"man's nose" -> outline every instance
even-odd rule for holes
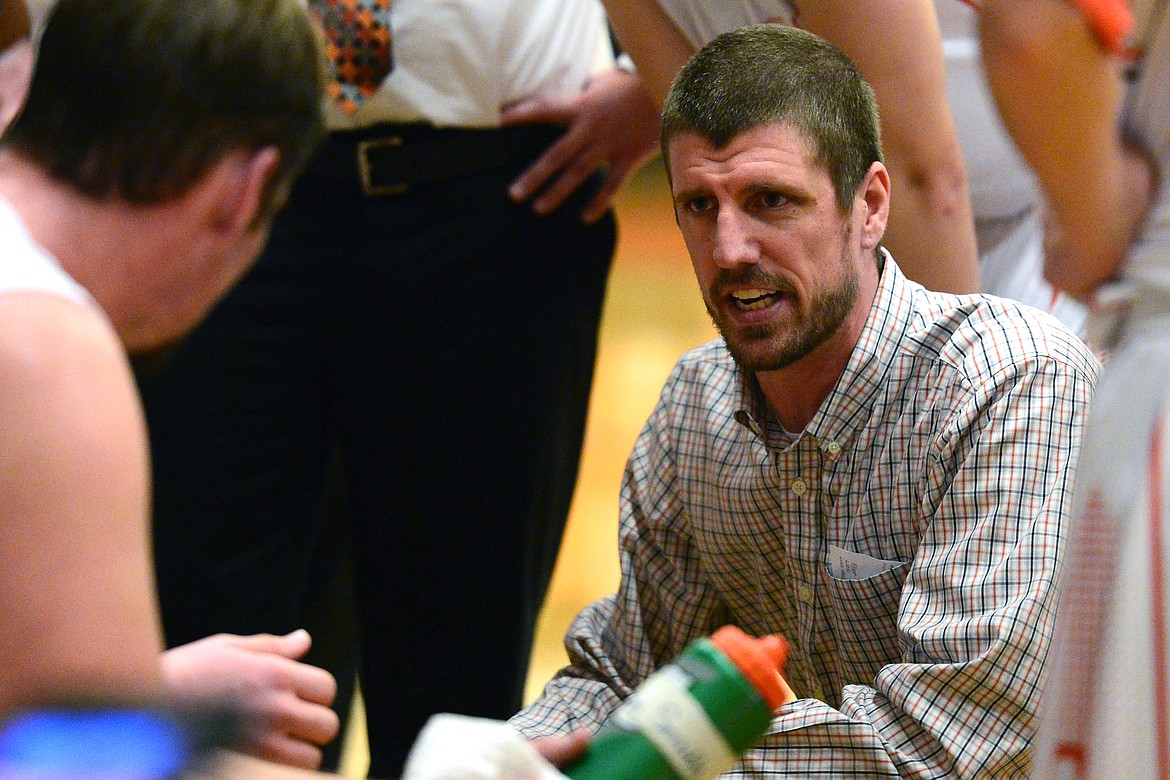
[[[714,260],[717,265],[724,268],[732,268],[744,265],[753,265],[759,262],[760,254],[759,245],[754,235],[750,219],[736,209],[722,209],[717,217],[714,253]]]

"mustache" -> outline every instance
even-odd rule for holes
[[[791,294],[796,292],[795,288],[788,280],[781,276],[767,273],[755,266],[744,269],[735,270],[727,269],[721,269],[710,285],[710,290],[713,296],[720,297],[728,294],[731,288],[751,287],[774,290],[781,293]]]

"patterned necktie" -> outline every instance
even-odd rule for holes
[[[365,99],[373,95],[392,68],[391,40],[389,19],[391,0],[310,0],[308,9],[324,30],[327,55],[333,65],[333,79],[329,87],[330,95],[345,113],[353,113]]]

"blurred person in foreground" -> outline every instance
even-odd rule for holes
[[[634,448],[622,482],[620,530],[622,580],[617,594],[583,609],[565,635],[571,662],[512,723],[529,738],[594,729],[653,671],[676,656],[687,643],[729,622],[754,635],[782,633],[791,645],[784,673],[797,698],[778,708],[769,734],[730,773],[742,777],[1025,777],[1030,764],[1040,680],[1054,616],[1055,579],[1082,427],[1099,364],[1080,339],[1048,314],[994,296],[935,294],[908,280],[881,243],[889,211],[890,183],[882,158],[875,95],[853,64],[831,43],[795,28],[764,24],[720,35],[685,66],[671,88],[664,110],[662,144],[678,220],[707,307],[722,336],[679,360]]]
[[[1051,677],[1045,689],[1036,778],[1164,777],[1170,766],[1170,616],[1165,595],[1170,582],[1167,556],[1170,551],[1170,440],[1167,435],[1170,376],[1170,194],[1161,184],[1170,161],[1170,19],[1164,1],[990,0],[985,5],[982,30],[988,78],[1007,127],[1039,179],[1047,204],[1046,274],[1053,284],[1086,301],[1091,309],[1089,337],[1108,357],[1087,430],[1076,487],[1070,551],[1062,579],[1062,592]]]
[[[0,523],[0,621],[7,627],[0,639],[0,714],[62,698],[233,700],[257,726],[250,750],[294,765],[313,766],[338,725],[329,707],[335,686],[329,674],[296,661],[310,646],[307,634],[243,637],[216,635],[163,654],[150,554],[150,484],[146,432],[126,353],[150,353],[181,337],[248,266],[264,243],[269,223],[318,139],[321,59],[317,39],[303,8],[293,0],[62,0],[51,15],[23,110],[5,133],[0,151],[0,344]]]

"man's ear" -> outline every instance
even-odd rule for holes
[[[0,53],[0,133],[10,124],[22,107],[27,94],[33,65],[34,55],[32,45],[28,39],[22,39]]]
[[[205,179],[206,204],[212,229],[231,238],[248,231],[253,227],[262,208],[267,187],[278,166],[280,155],[275,147],[267,146],[256,150],[240,150],[227,154],[216,163]]]
[[[855,202],[855,209],[862,209],[864,217],[861,228],[860,237],[862,248],[873,249],[877,247],[884,233],[889,216],[890,196],[890,178],[887,170],[882,163],[876,161],[870,166]]]

